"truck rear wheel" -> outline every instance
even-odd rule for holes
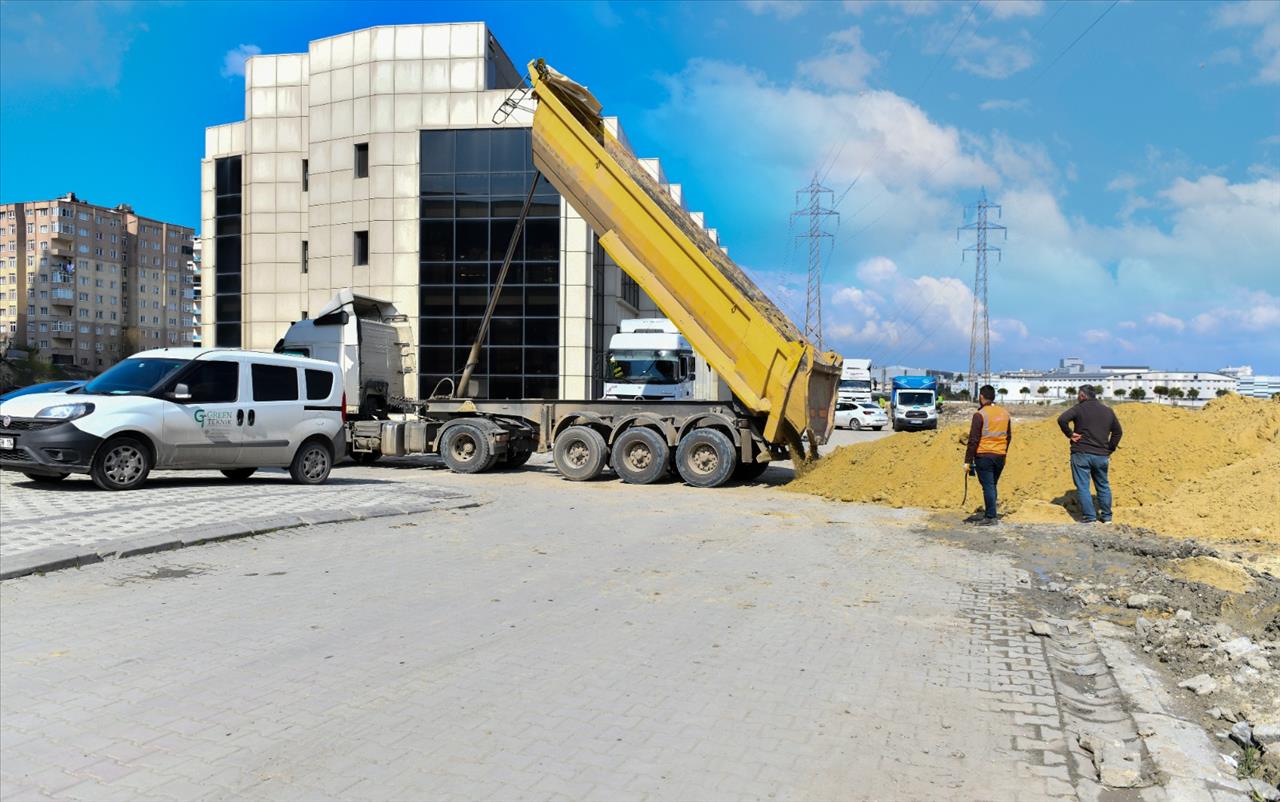
[[[670,450],[664,439],[656,431],[640,426],[625,430],[614,442],[610,463],[614,470],[623,481],[632,484],[649,484],[657,481],[667,475],[670,456]]]
[[[449,469],[456,473],[472,474],[482,472],[491,468],[496,459],[489,442],[479,427],[468,423],[460,423],[449,428],[444,434],[440,447],[440,454]]]
[[[686,483],[696,487],[718,487],[729,480],[738,466],[737,451],[730,439],[720,431],[706,427],[694,429],[680,441],[676,454],[677,470]]]
[[[603,437],[595,430],[586,426],[572,426],[563,430],[555,439],[553,450],[553,460],[559,472],[568,479],[575,481],[587,481],[598,477],[608,462],[608,447]]]
[[[733,479],[740,481],[751,481],[760,477],[767,469],[770,463],[768,462],[757,462],[756,461],[739,463],[733,473]]]

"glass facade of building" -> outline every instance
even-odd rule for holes
[[[534,175],[531,154],[531,130],[523,129],[433,130],[420,132],[420,290],[419,351],[420,390],[423,395],[431,394],[441,379],[459,377],[475,338],[522,205]],[[559,391],[560,239],[560,198],[552,186],[542,179],[510,268],[475,375],[482,396],[492,398],[556,398]]]
[[[215,159],[215,287],[214,308],[215,330],[214,345],[218,347],[241,347],[242,296],[242,247],[241,238],[242,198],[242,156]]]

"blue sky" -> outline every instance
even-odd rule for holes
[[[310,39],[380,23],[485,20],[517,63],[539,55],[595,90],[610,113],[618,114],[640,156],[656,156],[740,262],[795,316],[803,314],[804,268],[788,228],[796,192],[817,170],[841,202],[825,273],[828,346],[880,362],[963,368],[967,359],[973,261],[962,261],[955,229],[984,186],[1009,229],[1002,260],[990,269],[995,367],[1046,366],[1061,356],[1204,370],[1242,362],[1280,374],[1280,2],[1154,3],[1044,0],[929,2],[466,3],[0,3],[0,200],[9,201],[75,192],[97,203],[131,202],[141,213],[193,225],[198,217],[198,167],[205,126],[243,118],[243,80],[237,69],[244,53],[302,52]]]

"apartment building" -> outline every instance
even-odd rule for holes
[[[493,116],[522,76],[483,22],[379,27],[312,41],[306,53],[254,56],[245,65],[245,120],[208,128],[202,170],[204,344],[270,349],[292,321],[314,314],[342,287],[392,301],[409,320],[415,366],[406,379],[408,393],[427,393],[443,379],[458,376],[474,339],[524,197],[534,177],[528,107],[496,122]],[[476,375],[478,393],[490,397],[593,397],[601,391],[608,341],[621,319],[661,314],[634,282],[609,261],[583,218],[542,179]],[[723,387],[703,366],[709,397],[723,397]],[[662,176],[657,160],[645,160],[652,176]],[[679,199],[679,185],[663,184]]]
[[[188,265],[194,243],[193,229],[142,217],[125,204],[109,207],[87,203],[71,193],[53,200],[0,204],[0,351],[12,347],[35,352],[38,357],[55,365],[96,372],[141,349],[191,344],[194,277]]]

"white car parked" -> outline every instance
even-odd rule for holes
[[[835,428],[862,429],[869,428],[878,431],[888,424],[888,415],[875,403],[839,401],[836,406],[835,423]]]
[[[261,467],[288,467],[295,482],[317,485],[326,481],[335,458],[345,454],[342,380],[334,363],[294,356],[229,349],[172,348],[143,351],[122,361],[71,393],[34,393],[0,403],[0,469],[20,471],[36,482],[59,482],[71,473],[88,473],[101,489],[128,490],[144,484],[151,469],[217,469],[233,480],[243,481]]]

